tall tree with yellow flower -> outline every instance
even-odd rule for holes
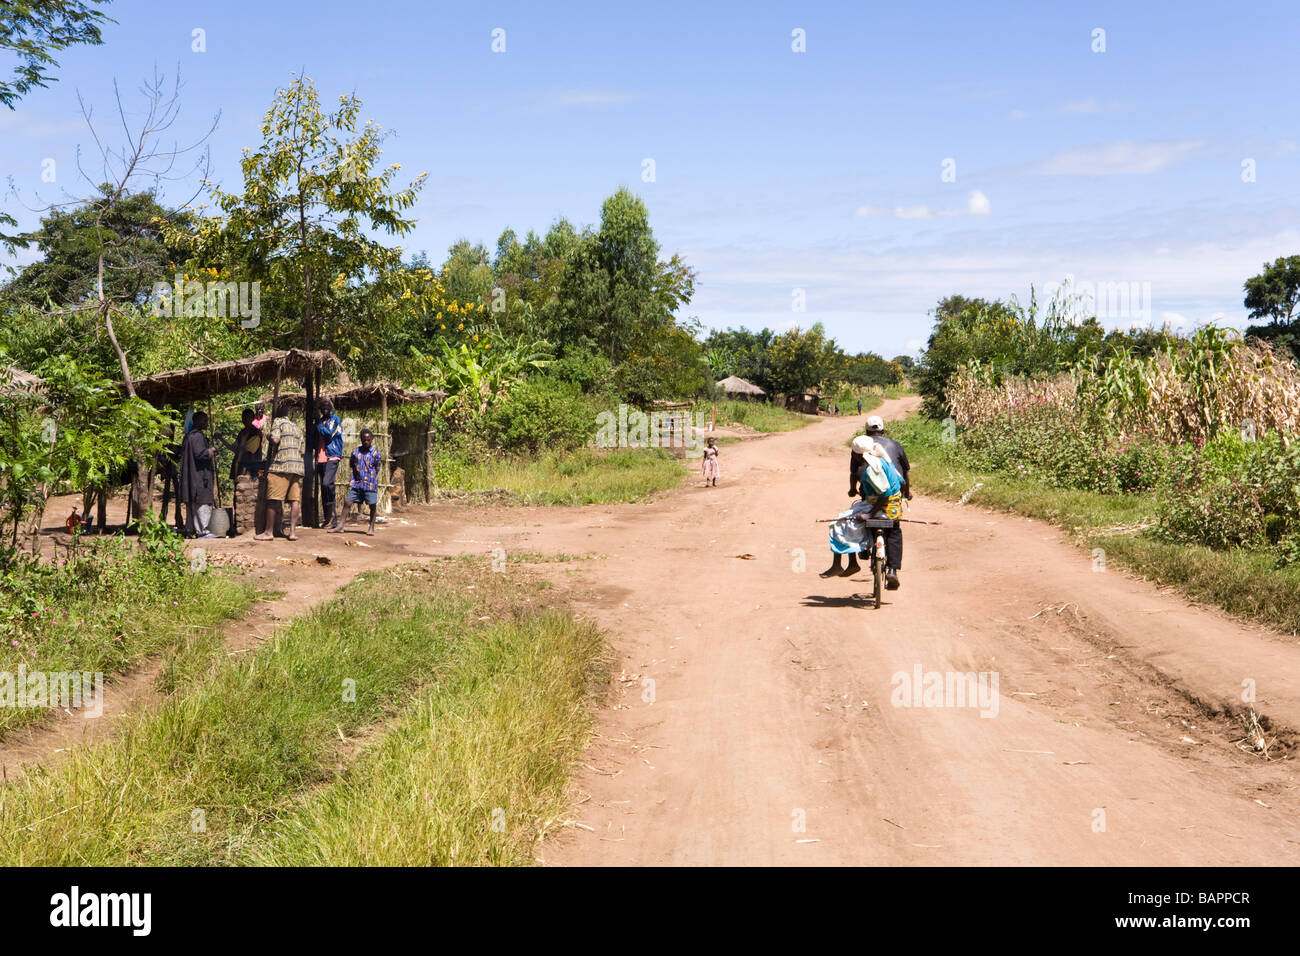
[[[195,267],[215,267],[232,280],[261,283],[261,318],[252,335],[262,347],[330,348],[355,372],[364,376],[393,370],[388,343],[394,326],[443,305],[441,288],[431,270],[403,266],[401,248],[380,242],[374,235],[401,237],[415,228],[411,210],[425,181],[426,173],[397,189],[400,164],[381,165],[382,146],[389,133],[372,120],[360,121],[362,101],[352,94],[340,96],[336,110],[326,111],[310,78],[296,74],[287,86],[277,91],[261,125],[262,145],[246,149],[241,164],[244,186],[236,193],[213,187],[210,195],[219,212],[201,219],[188,239]],[[306,380],[308,424],[314,423],[318,381]],[[314,520],[314,477],[308,469],[306,519]]]

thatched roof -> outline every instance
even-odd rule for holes
[[[332,352],[325,350],[308,351],[294,349],[266,352],[252,357],[192,368],[169,371],[135,381],[137,395],[156,406],[194,402],[250,386],[273,383],[278,377],[284,382],[290,382],[318,369],[331,372],[341,368],[341,362]]]
[[[44,382],[39,377],[12,366],[0,366],[0,385],[8,390],[15,390],[33,393],[40,392]]]
[[[767,395],[764,389],[736,376],[731,376],[717,382],[716,385],[728,394],[746,394],[756,396]]]
[[[410,389],[391,382],[378,382],[328,390],[324,390],[321,397],[331,399],[337,411],[353,411],[380,408],[382,398],[386,396],[389,405],[394,405],[424,402],[441,402],[449,396],[445,391],[422,391]],[[281,393],[280,399],[288,403],[293,413],[301,413],[305,408],[305,394],[301,392]],[[262,403],[269,403],[272,397],[270,393],[261,396]]]

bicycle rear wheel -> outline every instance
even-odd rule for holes
[[[874,607],[877,609],[881,608],[883,586],[881,560],[873,553],[872,558],[873,592]]]

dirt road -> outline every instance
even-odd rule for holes
[[[1256,681],[1259,712],[1288,727],[1300,727],[1300,648],[1294,640],[1252,629],[1112,570],[1098,574],[1091,557],[1042,524],[918,497],[912,514],[943,525],[907,527],[903,585],[878,612],[856,598],[869,583],[816,576],[828,562],[824,526],[813,522],[846,506],[847,439],[863,419],[828,419],[796,432],[723,446],[720,487],[693,486],[652,505],[565,510],[479,530],[508,548],[608,555],[576,564],[574,575],[591,589],[583,608],[614,634],[621,672],[577,784],[576,827],[542,846],[548,864],[1279,864],[1300,862],[1299,798],[1292,760],[1264,761],[1231,742],[1244,736],[1235,720],[1210,712],[1240,701],[1243,679]],[[919,672],[972,672],[998,678],[995,706],[894,706],[890,700]],[[891,419],[914,406],[904,399],[881,409]]]
[[[1286,758],[1300,724],[1300,642],[1241,624],[1113,570],[1097,572],[1093,557],[1042,524],[917,496],[912,514],[941,526],[907,526],[902,587],[877,611],[864,603],[869,581],[818,578],[829,557],[822,519],[847,506],[847,441],[864,419],[849,416],[722,447],[720,486],[706,490],[698,479],[650,504],[540,509],[438,504],[397,516],[373,538],[305,532],[297,543],[211,542],[212,551],[251,555],[286,597],[257,613],[264,626],[231,634],[232,653],[253,643],[360,571],[449,552],[511,557],[534,551],[562,558],[552,566],[557,585],[613,636],[618,676],[599,715],[599,733],[575,782],[574,826],[542,844],[539,856],[550,865],[655,864],[1294,864],[1300,861],[1300,797],[1292,759],[1262,760],[1239,746],[1243,682],[1254,682],[1257,712],[1275,722],[1270,753]],[[63,721],[0,747],[0,760],[39,758],[88,736]],[[902,677],[927,676],[985,675],[985,700],[903,693]],[[129,713],[133,686],[148,696],[148,666],[116,690]],[[907,413],[916,400],[898,400],[879,410],[889,420]]]

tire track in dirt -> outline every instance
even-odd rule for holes
[[[723,478],[716,490],[691,487],[650,505],[606,509],[600,521],[561,516],[542,529],[503,525],[493,532],[516,547],[573,551],[582,543],[609,556],[573,572],[591,592],[584,609],[613,634],[623,681],[612,682],[595,741],[576,780],[575,819],[593,830],[574,828],[543,845],[541,856],[549,864],[1274,864],[1300,861],[1294,813],[1300,808],[1291,760],[1263,761],[1231,743],[1229,719],[1213,716],[1239,695],[1242,677],[1257,675],[1260,711],[1286,727],[1300,726],[1300,647],[1280,636],[1261,632],[1114,571],[1092,574],[1089,555],[1043,524],[919,497],[912,512],[941,526],[907,526],[903,586],[876,612],[857,599],[870,583],[815,577],[828,555],[818,519],[844,507],[845,442],[863,418],[824,420],[799,431],[723,448]],[[973,707],[891,707],[892,676],[922,670],[997,673],[998,715],[986,719]],[[915,399],[887,402],[881,413],[896,418],[915,406]],[[806,551],[806,570],[797,571],[798,548]],[[1069,603],[1072,613],[1037,612]]]

